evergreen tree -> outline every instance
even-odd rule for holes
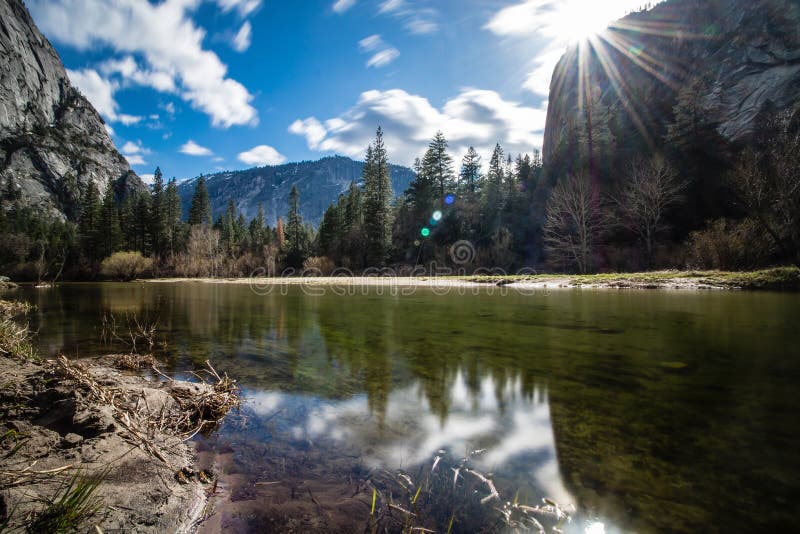
[[[297,268],[301,267],[307,256],[307,252],[306,233],[299,210],[300,197],[296,186],[293,187],[290,193],[289,201],[290,207],[287,215],[286,242],[287,255],[286,256],[286,261],[289,266]]]
[[[392,213],[391,206],[392,192],[387,152],[384,144],[382,129],[378,127],[374,144],[368,150],[364,171],[365,196],[364,203],[364,228],[367,251],[367,259],[371,266],[377,267],[384,266],[388,259],[392,244]]]
[[[181,211],[181,203],[175,178],[173,177],[169,182],[166,189],[165,200],[165,234],[166,246],[171,254],[174,254],[178,243],[178,234],[182,216]]]
[[[200,176],[196,184],[190,208],[188,221],[190,225],[210,225],[212,219],[210,199],[204,177]]]
[[[464,191],[470,194],[475,194],[481,178],[481,169],[482,165],[480,156],[477,152],[474,147],[470,146],[462,161],[460,176],[461,184]]]
[[[132,228],[134,239],[134,250],[137,250],[144,255],[149,255],[152,251],[152,241],[150,217],[151,215],[151,196],[146,193],[137,193],[134,197]]]
[[[153,253],[157,256],[162,256],[167,248],[165,235],[167,223],[166,210],[166,196],[164,188],[163,176],[159,166],[157,167],[154,174],[154,181],[151,191],[150,227],[149,231],[151,236],[152,246]]]
[[[264,254],[264,247],[270,243],[270,232],[266,225],[264,209],[262,203],[258,203],[258,209],[257,216],[249,222],[249,235],[250,247],[253,253],[260,256]]]
[[[100,258],[105,258],[121,249],[123,242],[123,238],[119,220],[119,216],[113,184],[109,183],[102,202],[98,228],[97,255]]]
[[[82,198],[82,203],[79,224],[79,235],[81,252],[86,259],[92,262],[102,259],[98,254],[98,246],[99,228],[101,212],[101,205],[98,192],[95,184],[89,181]]]
[[[497,144],[491,157],[486,179],[483,202],[483,209],[484,221],[489,223],[485,229],[492,233],[500,227],[502,218],[501,216],[504,206],[504,193],[503,189],[504,181],[504,155],[501,146]]]
[[[447,152],[448,144],[442,132],[438,131],[432,140],[422,160],[421,169],[421,174],[436,184],[435,198],[442,203],[447,191],[452,187],[454,179],[453,164],[451,156]]]

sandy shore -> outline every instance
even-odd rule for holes
[[[197,471],[193,448],[168,420],[184,410],[181,400],[203,394],[208,385],[163,379],[152,373],[148,376],[113,368],[111,358],[69,363],[66,371],[57,361],[37,362],[0,356],[4,382],[0,395],[0,497],[0,512],[9,519],[9,529],[22,529],[45,516],[70,481],[99,478],[99,485],[91,500],[98,503],[98,512],[80,525],[85,530],[95,532],[192,532],[203,518],[209,495],[216,487],[211,473]]]
[[[270,291],[277,286],[299,285],[307,287],[328,287],[342,289],[369,286],[405,288],[430,288],[441,290],[472,288],[476,290],[499,287],[520,292],[563,289],[638,289],[681,290],[770,290],[800,291],[800,270],[793,268],[778,268],[763,271],[743,272],[703,271],[663,271],[643,273],[621,273],[585,275],[468,276],[454,277],[323,277],[177,278],[145,280],[151,283],[164,283],[185,282],[223,284],[242,284],[251,286],[256,293]]]

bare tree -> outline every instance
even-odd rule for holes
[[[791,132],[788,118],[783,118],[774,125],[775,133],[768,143],[769,148],[760,155],[750,148],[745,150],[739,162],[731,174],[731,182],[742,204],[749,213],[772,238],[784,257],[800,267],[800,132]]]
[[[220,233],[206,225],[195,225],[191,227],[186,254],[181,258],[179,270],[185,275],[198,277],[207,276],[217,276],[222,253],[220,246]]]
[[[544,229],[544,241],[551,262],[561,267],[574,266],[583,274],[592,270],[599,234],[602,228],[602,218],[587,177],[579,174],[571,176],[555,188],[547,205]]]
[[[612,198],[618,214],[617,224],[634,234],[641,242],[645,249],[647,267],[651,266],[658,237],[669,229],[666,218],[669,210],[677,205],[682,199],[687,183],[679,179],[676,172],[660,154],[648,159],[638,158],[631,163],[625,180],[616,196]]]

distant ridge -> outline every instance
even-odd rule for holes
[[[238,209],[249,219],[256,216],[259,203],[263,203],[267,222],[273,226],[279,217],[284,217],[288,209],[288,198],[292,187],[296,185],[300,194],[300,210],[305,222],[318,224],[330,203],[335,201],[340,193],[346,191],[352,181],[359,182],[364,163],[342,156],[331,156],[315,161],[304,161],[237,171],[225,171],[204,176],[211,200],[214,220],[224,212],[229,201],[233,199]],[[397,197],[404,192],[414,177],[413,170],[393,164],[390,169],[394,192]],[[197,178],[179,184],[184,217],[188,212]]]

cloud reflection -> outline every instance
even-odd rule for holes
[[[469,388],[463,371],[458,370],[447,393],[449,408],[446,418],[434,412],[420,381],[389,393],[384,416],[378,416],[371,411],[366,394],[343,400],[325,400],[310,396],[276,392],[246,391],[248,409],[258,416],[268,417],[281,410],[280,418],[291,440],[312,442],[316,447],[351,451],[358,454],[368,467],[383,469],[408,468],[430,462],[438,450],[443,449],[458,457],[476,449],[486,449],[485,453],[475,457],[474,462],[479,469],[518,480],[522,477],[526,483],[540,491],[543,495],[563,503],[570,503],[575,501],[564,485],[559,468],[547,394],[544,388],[535,388],[532,394],[526,394],[519,377],[499,381],[490,375],[483,378],[478,388]]]

